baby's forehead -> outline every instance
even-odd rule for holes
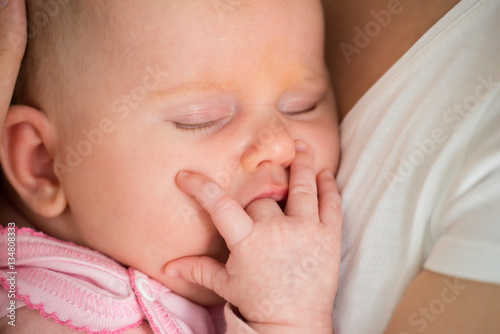
[[[100,81],[105,70],[107,83],[112,84],[121,77],[136,78],[144,75],[146,67],[156,68],[159,63],[163,72],[172,70],[173,74],[185,74],[195,70],[197,63],[210,59],[212,66],[204,69],[209,79],[219,77],[210,75],[225,67],[227,76],[231,76],[231,69],[223,57],[217,57],[217,52],[226,56],[233,54],[230,58],[234,68],[242,68],[245,64],[254,65],[255,63],[245,62],[246,58],[260,57],[259,66],[267,66],[271,72],[289,55],[304,54],[315,47],[320,53],[322,20],[319,0],[306,0],[279,2],[274,0],[232,1],[226,7],[224,0],[169,0],[123,1],[71,0],[58,3],[59,8],[53,11],[47,24],[33,40],[27,54],[27,66],[41,73],[53,73],[49,76],[39,75],[40,80],[61,90],[69,90],[73,84],[86,85],[85,80],[90,82],[89,90],[98,87],[95,83]],[[27,5],[33,18],[37,10],[47,12],[47,1],[35,0]],[[311,32],[306,44],[301,36]],[[61,96],[71,96],[62,92]],[[247,72],[253,71],[250,67]]]
[[[154,34],[154,38],[167,38],[167,30],[176,31],[171,37],[173,43],[177,40],[182,40],[186,31],[197,30],[219,34],[221,38],[245,24],[250,18],[261,25],[246,26],[241,35],[261,34],[267,32],[272,33],[267,25],[285,18],[292,23],[298,19],[296,8],[301,6],[289,5],[297,2],[304,8],[321,8],[320,0],[301,0],[281,3],[274,0],[233,0],[229,1],[223,0],[169,0],[165,1],[151,0],[137,1],[125,0],[74,0],[57,1],[33,0],[28,2],[28,12],[31,30],[40,44],[48,46],[46,51],[55,50],[58,43],[66,47],[75,45],[78,40],[86,43],[89,50],[110,42],[109,37],[132,40],[134,33],[142,35],[143,39],[148,39],[147,33]],[[307,28],[309,23],[301,21],[301,25]],[[322,17],[318,17],[316,21],[322,22]],[[220,30],[215,28],[218,22]],[[237,17],[237,20],[226,20]],[[259,23],[259,17],[264,18]]]

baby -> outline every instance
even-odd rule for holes
[[[206,333],[221,331],[216,315],[218,308],[204,307],[221,303],[210,288],[232,303],[224,309],[228,331],[286,332],[299,326],[301,332],[331,332],[331,310],[336,289],[334,275],[338,265],[338,242],[339,211],[332,174],[337,166],[339,149],[334,101],[323,57],[323,24],[320,0],[196,1],[86,1],[60,1],[47,22],[32,29],[13,104],[7,116],[2,136],[1,161],[12,200],[1,208],[2,236],[0,257],[4,324],[12,319],[9,272],[16,272],[17,326],[22,328],[21,315],[46,326],[91,332],[119,333],[125,331]],[[7,267],[7,236],[16,236],[16,270]],[[28,2],[28,16],[35,19],[44,9],[45,0]],[[185,275],[186,267],[193,268],[191,279]]]

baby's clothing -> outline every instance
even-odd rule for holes
[[[223,307],[204,308],[176,295],[163,285],[135,269],[126,269],[115,261],[93,250],[70,243],[61,241],[28,228],[16,229],[15,266],[9,269],[7,246],[7,228],[0,227],[0,278],[3,288],[0,286],[0,319],[8,314],[7,306],[12,299],[7,294],[15,277],[16,301],[16,309],[24,306],[38,310],[43,317],[52,319],[73,329],[93,333],[118,333],[137,327],[145,318],[155,333],[196,333],[204,334],[223,333],[225,329]],[[225,313],[231,328],[241,328],[247,333],[253,332],[232,312],[230,307],[226,307]]]
[[[337,178],[342,195],[344,221],[342,240],[341,280],[335,302],[334,319],[336,333],[383,333],[405,290],[420,272],[425,269],[445,275],[500,285],[500,0],[462,0],[430,29],[356,104],[341,124],[342,159]],[[452,279],[442,281],[446,298],[430,306],[431,317],[445,310],[450,300],[459,299],[464,287]],[[416,314],[409,318],[409,324],[418,332],[425,330],[426,317]]]

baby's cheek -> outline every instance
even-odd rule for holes
[[[325,152],[324,154],[326,155],[328,160],[331,164],[331,169],[335,172],[337,171],[340,158],[340,138],[338,132],[339,131],[335,128],[332,133],[332,138],[330,138],[329,142],[330,144],[328,150],[330,152]]]
[[[318,173],[325,169],[329,169],[335,171],[337,167],[339,159],[339,141],[337,128],[333,126],[327,126],[322,125],[308,134],[310,139],[306,141],[311,145],[314,153],[315,172]]]
[[[321,132],[319,131],[317,132],[322,134],[320,138],[320,142],[318,146],[321,150],[318,154],[318,158],[320,161],[324,161],[325,167],[333,170],[334,172],[337,169],[340,155],[340,142],[339,127],[335,115],[329,115],[328,119],[323,123]]]

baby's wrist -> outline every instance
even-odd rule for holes
[[[282,325],[278,324],[258,323],[246,323],[254,330],[260,334],[294,334],[298,333],[305,334],[333,334],[333,325],[331,320],[329,324],[318,324],[309,326],[297,325]]]
[[[247,324],[256,331],[261,334],[288,333],[326,333],[330,334],[333,333],[333,317],[331,312],[329,313],[318,311],[301,310],[287,316],[283,315],[278,318],[270,318],[263,321],[247,321]]]

